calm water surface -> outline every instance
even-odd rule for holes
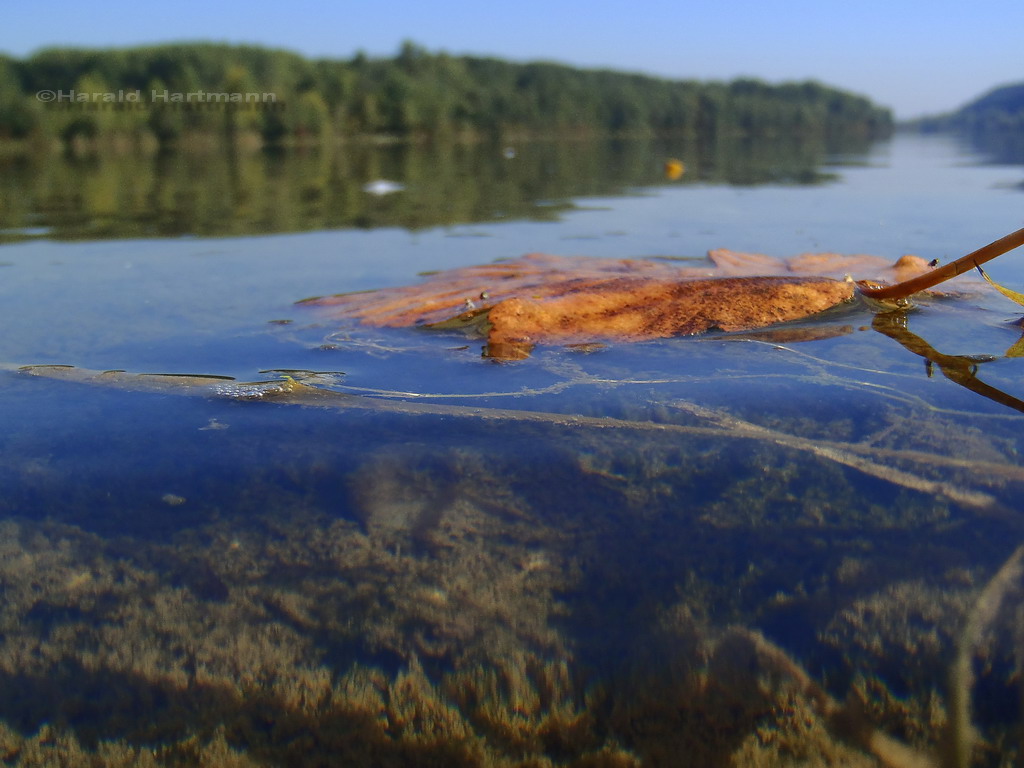
[[[412,283],[419,273],[541,252],[571,255],[697,259],[716,246],[783,257],[818,250],[950,260],[1023,225],[1022,167],[989,162],[946,137],[900,137],[853,153],[797,152],[691,158],[671,145],[525,146],[421,155],[390,149],[349,158],[242,156],[205,183],[196,158],[22,161],[2,181],[5,244],[0,247],[0,585],[0,743],[11,760],[92,759],[103,765],[680,765],[836,763],[871,766],[875,730],[922,756],[951,750],[974,721],[984,741],[977,764],[1010,764],[1020,755],[1019,606],[1024,376],[1017,307],[976,280],[897,316],[854,305],[797,326],[804,336],[723,335],[581,349],[542,348],[521,362],[484,360],[480,341],[466,336],[344,326],[295,303],[304,297]],[[285,375],[316,387],[317,397],[241,397],[237,382],[288,382]],[[994,278],[1020,290],[1024,261],[1010,254],[990,265]],[[92,375],[109,370],[233,377],[236,382]],[[689,168],[677,184],[659,178],[663,158],[680,153]],[[389,196],[370,196],[362,185],[384,177],[405,186]],[[17,369],[27,364],[77,366],[38,378]]]

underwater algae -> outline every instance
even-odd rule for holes
[[[509,471],[515,459],[407,442],[383,445],[347,477],[354,519],[332,518],[267,495],[267,507],[181,531],[170,541],[103,538],[60,523],[10,519],[0,525],[0,579],[5,597],[0,614],[0,750],[11,765],[50,765],[62,760],[98,765],[675,765],[683,754],[691,765],[874,764],[870,756],[887,729],[923,754],[942,742],[949,724],[942,697],[933,686],[951,660],[931,625],[903,622],[907,602],[935,606],[950,637],[986,575],[966,564],[993,544],[923,501],[922,516],[891,522],[920,541],[908,550],[899,539],[867,548],[857,509],[833,508],[830,520],[808,518],[785,499],[785,465],[747,521],[716,518],[714,499],[683,504],[665,498],[662,488],[713,481],[728,449],[714,443],[684,468],[685,447],[654,439],[628,460],[644,470],[647,482],[623,484],[622,441],[583,439],[562,453],[592,490],[581,499],[574,481],[553,508],[546,476],[526,480]],[[813,648],[815,627],[831,626],[844,651],[837,664],[826,645],[805,658],[835,677],[849,666],[864,714],[827,690],[789,654],[747,623],[770,627],[784,619],[783,641]],[[896,678],[886,669],[907,641],[934,648]],[[987,714],[986,735],[1012,726],[1011,713]],[[749,556],[735,544],[754,530],[762,546]],[[990,686],[1007,668],[1000,661],[979,672]],[[981,644],[986,658],[999,661],[1005,642]],[[821,468],[834,486],[851,482],[826,463]],[[873,601],[874,613],[855,612],[857,601]],[[918,577],[930,567],[935,578],[925,587]]]
[[[174,377],[41,366],[20,370],[43,387],[103,386],[139,398],[193,394],[232,406],[221,415],[288,406],[317,411],[327,423],[369,414],[379,421],[380,438],[341,479],[346,511],[333,517],[301,492],[290,498],[278,478],[250,477],[247,506],[180,530],[168,540],[103,538],[59,521],[8,520],[0,530],[0,577],[7,600],[0,615],[0,715],[5,759],[13,765],[52,764],[64,758],[102,765],[676,765],[683,754],[692,765],[940,765],[953,714],[943,682],[954,663],[964,618],[992,574],[976,563],[1000,561],[1023,531],[1005,505],[1024,482],[1012,445],[901,394],[871,394],[870,418],[813,425],[665,397],[654,421],[626,411],[616,417],[444,403],[395,394],[369,397],[339,390],[337,377],[293,371],[271,382],[238,383],[223,377]],[[1001,701],[1014,699],[1012,600],[970,646],[983,663],[976,684]],[[295,489],[317,487],[314,474],[334,465],[328,445],[303,434],[283,443],[263,464],[285,468]],[[1019,711],[974,708],[979,764],[1011,764]],[[525,473],[517,441],[553,451]],[[465,437],[439,444],[431,424]],[[237,423],[214,436],[245,443]]]

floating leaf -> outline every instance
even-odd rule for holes
[[[786,260],[716,248],[701,267],[687,267],[657,259],[608,259],[531,254],[518,259],[439,272],[416,285],[303,300],[302,304],[328,308],[330,315],[378,327],[420,326],[435,329],[477,331],[487,338],[487,356],[502,359],[522,359],[535,344],[585,344],[609,340],[632,341],[702,333],[713,330],[745,331],[809,317],[854,299],[856,286],[846,275],[901,281],[928,270],[925,260],[906,255],[893,264],[879,257],[827,253],[805,254]]]

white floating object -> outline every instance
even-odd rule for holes
[[[404,190],[404,185],[397,182],[384,179],[378,179],[369,182],[363,186],[363,190],[369,194],[377,196],[382,196],[398,192]]]

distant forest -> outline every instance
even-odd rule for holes
[[[839,136],[876,137],[892,132],[892,114],[861,97],[812,82],[771,85],[748,78],[726,83],[670,80],[603,70],[584,70],[553,63],[515,63],[489,58],[432,53],[407,42],[393,58],[369,58],[361,53],[348,60],[307,59],[287,51],[217,44],[182,44],[112,50],[46,49],[22,60],[0,56],[0,141],[102,145],[134,142],[167,147],[210,136],[252,140],[268,147],[363,137],[403,140],[498,139],[587,136],[686,136],[702,142],[728,137],[766,137],[829,138]],[[257,103],[210,103],[210,98],[237,93],[263,98]],[[46,91],[54,100],[46,103],[36,95]],[[106,103],[92,94],[114,93]],[[180,94],[190,103],[173,103],[174,94]]]

